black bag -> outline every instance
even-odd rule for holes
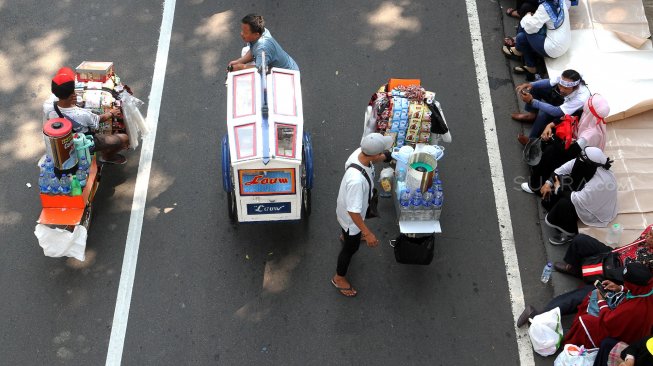
[[[426,104],[431,112],[431,128],[430,132],[434,134],[445,134],[449,131],[447,126],[435,102]]]
[[[396,241],[394,248],[394,253],[396,261],[403,264],[412,264],[427,265],[431,263],[434,256],[434,234],[427,236],[414,238],[406,236],[405,234],[400,234]]]
[[[370,189],[370,196],[368,200],[368,207],[365,215],[365,219],[369,219],[379,217],[378,206],[378,200],[379,198],[378,191],[373,185],[370,178],[364,169],[359,165],[354,163],[350,165],[349,164],[348,168],[353,168],[360,171],[367,181],[369,185]]]
[[[607,252],[588,257],[583,259],[581,265],[583,282],[592,283],[596,280],[603,280],[605,279],[618,282],[623,282],[623,277],[622,273],[623,267],[618,255],[612,252]]]

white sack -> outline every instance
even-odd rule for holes
[[[81,261],[85,261],[85,249],[87,237],[87,231],[85,227],[81,225],[76,225],[72,233],[66,230],[55,228],[51,228],[45,225],[37,224],[34,232],[39,242],[39,244],[43,249],[45,256],[54,257],[63,257],[61,256],[73,257]]]

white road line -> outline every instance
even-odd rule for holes
[[[475,0],[466,0],[468,18],[475,66],[485,133],[485,137],[493,186],[505,267],[506,271],[513,317],[515,321],[524,308],[525,304],[515,245],[503,171],[494,116],[485,60],[479,19]],[[523,366],[535,365],[530,340],[526,330],[515,327],[520,363]]]
[[[119,366],[121,363],[129,313],[143,221],[157,128],[163,88],[166,71],[175,6],[175,0],[165,0],[163,6],[163,14],[157,51],[147,114],[147,121],[150,131],[143,139],[131,213],[121,274],[113,320],[112,328],[105,366]]]

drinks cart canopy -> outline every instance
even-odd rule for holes
[[[227,121],[230,152],[232,164],[259,159],[266,166],[271,159],[285,159],[302,161],[303,111],[299,71],[273,68],[262,83],[261,76],[257,69],[251,68],[228,74],[228,101]]]

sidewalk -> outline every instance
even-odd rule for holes
[[[554,230],[546,225],[544,221],[544,212],[541,208],[539,211],[539,222],[542,232],[541,238],[546,251],[547,260],[552,262],[562,261],[568,245],[556,246],[552,245],[548,242],[548,238],[554,234]],[[583,283],[580,279],[573,278],[573,277],[555,272],[552,273],[552,284],[555,296],[567,292],[576,288]],[[517,20],[504,16],[503,19],[504,35],[508,36],[514,36],[517,24]],[[653,33],[653,0],[642,0],[651,33]],[[499,2],[503,15],[506,8],[514,6],[514,0],[500,0]],[[515,86],[525,82],[524,78],[511,72],[513,83]],[[517,62],[511,61],[510,67],[517,66]],[[518,98],[520,110],[523,110],[523,105]],[[539,199],[534,199],[534,202],[541,207]],[[531,127],[525,124],[523,129],[527,130]]]

